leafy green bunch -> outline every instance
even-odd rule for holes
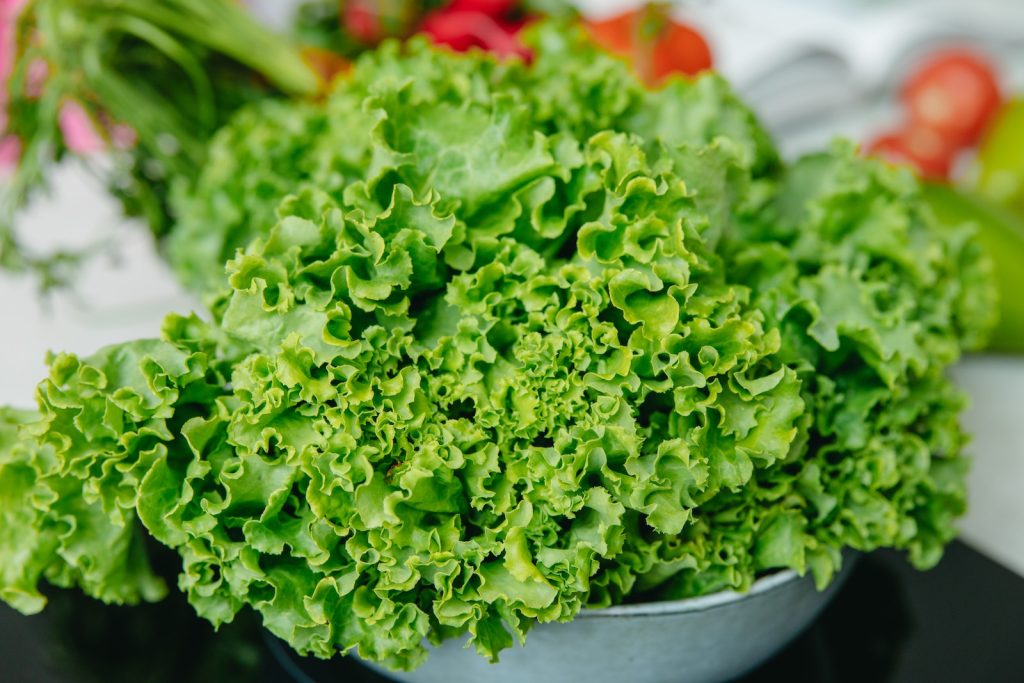
[[[41,578],[115,602],[157,598],[163,589],[148,568],[141,538],[146,534],[181,554],[180,586],[200,615],[221,624],[248,606],[298,651],[324,657],[349,650],[392,667],[412,668],[427,655],[425,643],[468,634],[479,653],[493,658],[537,622],[570,620],[582,607],[746,589],[759,574],[786,567],[811,574],[824,587],[840,565],[843,548],[902,547],[921,568],[936,563],[964,506],[964,437],[956,421],[962,401],[942,372],[990,326],[991,282],[968,230],[936,225],[909,174],[861,159],[845,144],[786,166],[754,119],[716,75],[647,90],[619,63],[560,26],[542,25],[530,36],[537,56],[532,66],[438,51],[419,41],[369,52],[326,104],[264,102],[239,114],[215,139],[200,177],[176,190],[173,259],[184,276],[212,297],[213,320],[171,315],[161,338],[109,347],[86,359],[59,354],[38,391],[39,414],[8,413],[0,443],[0,597],[26,612],[42,608]]]
[[[15,235],[15,215],[46,184],[48,166],[79,150],[64,128],[69,106],[73,106],[86,137],[117,152],[102,173],[129,214],[142,216],[157,237],[170,229],[166,194],[173,177],[193,176],[205,161],[209,138],[243,104],[285,93],[298,98],[318,95],[324,83],[291,40],[275,34],[258,24],[236,0],[28,0],[11,18],[13,44],[2,47],[15,53],[11,74],[0,74],[0,101],[4,106],[0,134],[18,140],[21,150],[13,175],[0,181],[0,268],[36,272],[45,287],[63,284],[69,270],[84,253],[36,254]]]

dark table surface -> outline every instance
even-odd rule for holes
[[[1024,682],[1024,579],[960,543],[952,544],[937,569],[923,573],[911,569],[900,555],[883,551],[862,558],[838,596],[809,630],[743,682],[787,681],[856,682]],[[188,682],[291,683],[294,679],[275,658],[255,618],[241,618],[216,633],[176,594],[159,604],[136,607],[105,607],[71,591],[55,591],[44,614],[25,618],[0,604],[0,683],[177,683]],[[327,663],[300,661],[308,682],[349,683],[384,681],[348,659]]]

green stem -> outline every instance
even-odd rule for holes
[[[313,96],[321,85],[318,76],[303,60],[298,50],[285,38],[276,34],[257,22],[240,6],[228,0],[167,0],[161,3],[150,0],[94,0],[94,4],[103,5],[110,11],[131,14],[221,53],[260,73],[285,94],[296,96]],[[231,31],[221,30],[228,25]]]

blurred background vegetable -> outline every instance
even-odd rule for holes
[[[987,132],[978,152],[977,163],[977,176],[974,184],[977,190],[992,200],[1008,207],[1024,217],[1024,100],[1018,98],[1011,101],[998,112],[995,120]],[[1024,261],[1021,266],[1024,270]]]
[[[321,81],[289,40],[267,31],[233,0],[35,0],[23,6],[8,4],[3,18],[5,34],[15,40],[3,51],[14,58],[6,84],[5,155],[17,164],[4,186],[0,216],[0,265],[10,269],[34,270],[41,275],[44,286],[60,283],[67,274],[63,269],[76,258],[73,254],[33,254],[17,242],[13,216],[46,181],[46,167],[70,153],[88,154],[104,148],[119,149],[127,139],[138,143],[113,159],[114,171],[108,174],[113,192],[121,199],[128,214],[142,216],[156,235],[164,234],[170,227],[165,195],[174,176],[192,174],[205,161],[207,139],[242,104],[274,93],[313,97],[321,88]]]
[[[712,67],[712,56],[707,41],[692,27],[675,21],[671,15],[672,6],[666,3],[655,3],[606,18],[587,21],[587,27],[596,41],[611,52],[627,59],[641,78],[650,85],[657,85],[670,75],[677,74],[695,75]]]
[[[964,49],[951,49],[934,53],[914,72],[904,85],[901,96],[912,126],[932,130],[946,138],[953,145],[967,147],[977,143],[986,126],[996,113],[1002,101],[999,83],[992,63],[979,53]]]
[[[989,348],[1001,351],[1024,352],[1024,270],[1024,219],[1006,208],[968,190],[959,190],[949,186],[929,183],[925,185],[925,196],[940,221],[948,225],[972,223],[977,226],[979,240],[992,259],[998,288],[1001,294],[999,304],[1000,315],[998,324],[990,340]]]
[[[1024,219],[1024,103],[1018,99],[1006,102],[998,70],[992,60],[977,50],[954,46],[933,52],[911,70],[898,93],[905,120],[897,131],[880,134],[866,147],[868,153],[914,169],[926,182],[926,197],[940,220],[950,225],[975,223],[982,244],[992,258],[1001,296],[999,302],[1000,323],[989,344],[992,350],[1024,353]]]
[[[961,48],[950,48],[933,53],[913,69],[901,88],[900,97],[904,119],[895,131],[883,133],[868,145],[869,152],[887,159],[894,163],[908,165],[917,170],[924,178],[932,180],[948,180],[961,153],[975,146],[1000,109],[1002,96],[995,68],[985,56],[977,52]]]

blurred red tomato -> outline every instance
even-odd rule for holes
[[[594,40],[607,50],[620,56],[627,57],[631,56],[635,37],[635,28],[640,10],[634,10],[604,19],[587,21],[587,27]]]
[[[517,6],[517,0],[453,0],[447,5],[447,9],[453,11],[464,11],[481,12],[492,17],[498,18],[508,14]]]
[[[966,50],[947,50],[934,54],[907,80],[902,91],[902,99],[910,115],[911,125],[929,129],[946,138],[952,144],[966,147],[976,143],[1000,106],[1002,97],[994,68],[984,57]]]
[[[881,135],[868,145],[867,153],[897,165],[909,166],[916,170],[922,177],[931,180],[944,180],[948,179],[957,155],[958,148],[937,132],[926,128],[910,126],[901,130]]]
[[[429,36],[435,44],[444,45],[458,51],[465,51],[472,48],[479,48],[493,53],[500,57],[518,56],[527,60],[531,57],[529,50],[521,43],[517,34],[522,22],[504,22],[482,12],[454,10],[447,8],[430,14],[423,20],[419,31]]]
[[[693,28],[670,21],[655,44],[651,58],[651,76],[659,82],[673,73],[681,73],[689,75],[695,75],[712,67],[712,57],[710,49],[704,38]]]
[[[594,40],[612,53],[627,58],[639,76],[647,83],[655,86],[673,73],[693,75],[712,67],[712,56],[709,46],[701,34],[691,27],[672,20],[664,6],[655,4],[603,19],[587,21],[587,27]]]
[[[366,43],[374,43],[384,38],[382,28],[371,2],[361,2],[357,0],[342,0],[341,20],[344,29],[359,41]]]

